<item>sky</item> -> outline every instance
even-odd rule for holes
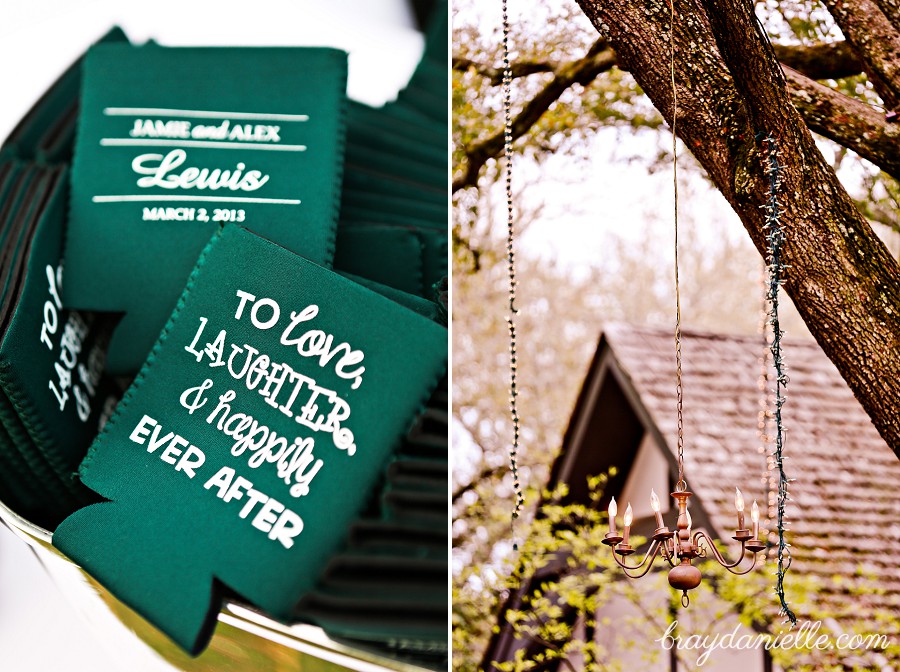
[[[348,93],[352,98],[377,106],[391,99],[407,82],[420,58],[424,44],[422,35],[414,30],[414,19],[404,0],[336,0],[326,3],[313,0],[255,0],[251,3],[218,3],[206,1],[160,0],[139,3],[116,0],[31,0],[24,2],[2,1],[0,11],[0,138],[4,138],[40,95],[94,41],[115,24],[122,27],[134,43],[153,37],[165,45],[277,45],[334,46],[350,51]],[[0,524],[0,669],[27,672],[58,670],[93,672],[117,669],[104,645],[115,646],[118,641],[90,628],[47,575],[27,546]],[[147,670],[172,670],[168,665],[150,663]]]
[[[624,136],[609,128],[600,132],[591,141],[591,162],[573,167],[571,158],[561,155],[551,156],[539,169],[523,161],[514,170],[523,172],[523,180],[540,176],[539,185],[528,197],[543,203],[546,216],[528,228],[521,238],[521,246],[532,254],[552,256],[578,276],[607,255],[607,242],[612,235],[635,243],[644,236],[648,227],[660,238],[661,247],[670,255],[674,239],[674,204],[672,167],[668,165],[650,175],[646,160],[627,162],[620,157],[624,149],[629,155],[654,156],[659,149],[651,133],[634,136]],[[682,225],[696,227],[700,238],[725,237],[750,241],[737,216],[720,193],[695,172],[687,172],[683,157],[679,163],[679,219]],[[577,179],[560,179],[556,176],[577,174]],[[684,151],[679,142],[679,153]]]

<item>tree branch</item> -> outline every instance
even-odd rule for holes
[[[755,136],[761,132],[775,135],[783,163],[782,221],[787,231],[783,260],[789,267],[784,286],[816,340],[838,369],[889,446],[900,456],[900,357],[900,267],[858,211],[818,149],[788,95],[784,74],[760,33],[751,5],[743,0],[676,0],[676,84],[678,88],[678,133],[741,219],[761,255],[766,253],[763,209],[769,187]],[[626,0],[577,0],[592,22],[609,40],[618,57],[667,120],[673,119],[669,64],[669,4],[663,0],[635,3]]]
[[[513,120],[512,131],[513,141],[527,133],[530,129],[559,97],[567,89],[575,83],[586,85],[593,81],[599,74],[612,68],[616,62],[615,54],[606,46],[605,39],[596,41],[584,58],[560,67],[556,75],[532,100],[528,102]],[[488,159],[498,155],[503,149],[504,135],[502,130],[465,151],[467,158],[463,174],[453,181],[453,193],[463,188],[476,185],[479,172]]]
[[[532,633],[523,633],[538,644],[554,651],[558,654],[558,660],[563,663],[573,672],[579,672],[570,661],[561,646],[545,638]],[[529,612],[537,621],[541,628],[546,628],[546,624],[543,619],[535,610],[530,601],[527,606]]]
[[[783,73],[767,49],[768,42],[755,16],[752,5],[746,0],[703,0],[718,46],[757,129],[775,134],[778,147],[785,155],[782,162],[787,163],[783,189],[788,230],[784,261],[792,268],[785,286],[817,341],[839,370],[891,448],[900,458],[900,415],[896,410],[900,364],[896,354],[900,339],[900,268],[861,214],[819,152],[805,124],[789,105]],[[892,383],[884,385],[879,379],[885,375],[893,377]],[[822,272],[838,274],[828,279],[821,277]],[[802,202],[813,197],[812,208]]]
[[[863,63],[868,77],[888,108],[896,110],[900,105],[900,32],[882,11],[874,0],[824,0],[824,4],[838,25],[846,39]]]
[[[887,122],[880,111],[867,104],[808,78],[786,66],[783,71],[790,86],[791,101],[811,130],[853,151],[870,161],[895,178],[900,178],[900,126]]]
[[[493,86],[498,86],[502,83],[503,75],[503,69],[483,64],[461,56],[454,56],[452,60],[452,69],[463,72],[472,69],[480,75],[488,79]],[[511,71],[513,79],[524,77],[540,73],[556,73],[561,66],[557,63],[532,61],[512,62]]]
[[[883,13],[888,19],[893,27],[900,32],[900,2],[897,0],[876,0],[876,3]]]
[[[609,49],[605,40],[600,38],[585,57],[576,61],[562,64],[550,62],[526,61],[511,64],[513,78],[525,77],[533,74],[553,72],[557,76],[527,104],[513,122],[513,140],[525,135],[562,93],[574,83],[585,85],[616,64],[614,53]],[[778,58],[810,79],[837,79],[860,73],[863,65],[845,41],[812,45],[775,45]],[[503,149],[503,132],[498,132],[468,149],[466,153],[467,158],[463,174],[453,182],[453,192],[476,184],[480,172],[487,160],[499,156]],[[502,83],[503,70],[457,55],[453,60],[453,68],[459,71],[473,70],[497,86]],[[833,123],[834,131],[822,134],[852,149],[853,138],[843,136]],[[820,118],[822,113],[819,109],[815,114]],[[871,159],[882,168],[881,162]]]
[[[506,464],[497,466],[489,466],[484,468],[468,483],[457,487],[452,494],[451,504],[455,504],[465,493],[475,489],[481,482],[507,474],[508,468]]]
[[[846,41],[838,41],[806,45],[773,44],[776,54],[781,62],[814,80],[843,78],[861,73],[864,69],[863,64]],[[452,68],[462,73],[470,69],[489,80],[492,86],[500,86],[503,78],[503,69],[473,60],[463,56],[454,56],[452,60]],[[559,62],[545,61],[516,61],[510,65],[513,79],[519,78],[541,73],[557,73],[562,67]]]
[[[863,64],[846,41],[839,41],[809,45],[791,45],[773,44],[776,56],[782,63],[802,73],[807,77],[814,80],[829,79],[838,79],[858,74],[863,71]]]

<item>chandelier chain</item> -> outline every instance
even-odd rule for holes
[[[518,457],[520,434],[520,420],[518,412],[517,335],[515,317],[518,311],[516,305],[516,290],[517,286],[514,243],[515,231],[513,211],[512,184],[512,169],[513,165],[512,146],[511,84],[512,80],[509,52],[509,35],[510,31],[507,0],[502,0],[503,93],[505,180],[507,239],[506,243],[508,282],[508,309],[507,322],[509,338],[509,407],[513,434],[509,454],[510,466],[513,478],[514,504],[511,516],[511,523],[514,551],[518,548],[515,532],[515,522],[519,517],[524,506],[524,497],[519,476]]]
[[[670,0],[671,17],[670,22],[670,76],[672,91],[672,122],[671,129],[672,135],[674,218],[674,254],[676,318],[674,335],[676,360],[676,395],[678,480],[675,487],[676,491],[685,491],[687,487],[684,477],[684,453],[682,355],[681,313],[679,270],[678,181],[677,127],[678,106],[675,73],[675,36],[676,14],[674,0]]]
[[[609,531],[603,536],[602,543],[611,547],[613,559],[629,579],[639,579],[649,573],[656,557],[661,555],[671,569],[667,575],[669,586],[681,593],[681,606],[687,608],[691,602],[687,591],[697,588],[702,580],[702,572],[691,563],[696,559],[712,558],[729,573],[740,576],[749,573],[756,565],[759,553],[765,550],[765,544],[758,536],[758,507],[755,501],[751,510],[752,530],[744,527],[744,501],[741,492],[736,488],[735,502],[738,518],[734,539],[740,542],[740,557],[732,563],[719,552],[710,534],[702,529],[694,529],[687,500],[693,495],[688,490],[685,478],[684,447],[682,328],[679,257],[678,138],[677,132],[678,110],[678,94],[676,74],[676,33],[678,16],[674,0],[669,0],[671,10],[669,29],[669,72],[672,96],[671,116],[674,244],[675,315],[674,336],[675,353],[678,479],[671,494],[676,503],[678,513],[675,532],[668,529],[664,521],[658,496],[651,490],[651,507],[655,514],[656,529],[652,536],[652,543],[638,564],[629,563],[626,559],[638,551],[630,545],[631,525],[633,521],[633,511],[630,503],[625,512],[625,527],[620,533],[616,521],[617,506],[614,498],[609,501],[608,511]],[[752,561],[749,566],[741,566],[749,551]]]

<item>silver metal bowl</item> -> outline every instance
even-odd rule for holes
[[[250,672],[254,670],[293,670],[305,672],[381,672],[387,670],[402,672],[429,672],[425,668],[392,659],[333,640],[320,628],[306,624],[283,624],[246,605],[226,600],[219,614],[217,627],[208,648],[198,658],[187,655],[157,629],[117,599],[91,576],[51,545],[52,533],[31,523],[0,502],[0,520],[31,548],[66,597],[82,615],[111,659],[117,662],[117,669],[127,669],[131,672],[157,672],[177,670],[188,672]]]

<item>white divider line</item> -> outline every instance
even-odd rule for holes
[[[199,118],[264,120],[281,121],[294,121],[301,122],[309,120],[309,115],[282,114],[232,112],[172,109],[168,108],[142,108],[120,107],[106,107],[102,112],[108,116],[150,116],[154,115],[169,116],[178,116]]]
[[[281,145],[257,143],[245,143],[222,141],[179,140],[161,139],[134,139],[112,138],[102,138],[99,143],[103,146],[157,146],[180,147],[208,147],[217,148],[226,147],[232,149],[244,149],[278,151],[306,151],[307,145]]]
[[[93,197],[92,201],[96,203],[127,202],[143,202],[176,201],[199,202],[222,202],[283,204],[296,205],[302,202],[298,199],[255,198],[247,197],[224,197],[202,196],[172,195],[102,195]]]

